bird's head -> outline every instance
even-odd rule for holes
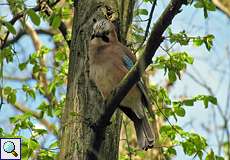
[[[102,20],[96,21],[93,27],[93,31],[92,33],[91,40],[96,39],[98,39],[104,41],[105,43],[117,41],[117,36],[116,34],[115,27],[109,20],[103,19]]]

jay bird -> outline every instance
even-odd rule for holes
[[[116,86],[128,72],[135,63],[136,59],[133,53],[125,46],[118,41],[117,35],[115,30],[115,26],[109,20],[103,19],[96,22],[93,27],[93,31],[90,43],[89,44],[89,55],[90,73],[90,77],[95,83],[101,93],[104,100]],[[152,148],[155,140],[155,138],[148,121],[143,107],[151,107],[151,103],[147,94],[144,84],[140,81],[134,85],[122,101],[119,106],[122,111],[133,121],[135,128],[138,143],[139,147],[145,150]]]

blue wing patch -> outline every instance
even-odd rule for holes
[[[123,61],[127,69],[129,69],[129,70],[133,67],[134,63],[131,58],[130,58],[126,55],[124,56],[123,57]]]

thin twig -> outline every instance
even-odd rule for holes
[[[20,30],[16,36],[13,36],[15,37],[11,39],[6,42],[5,47],[6,47],[12,44],[17,42],[20,38],[27,34],[26,31],[22,30]],[[52,36],[56,33],[54,32],[49,30],[41,29],[36,29],[35,31],[39,34],[43,34],[47,35]]]
[[[52,133],[57,136],[57,131],[55,125],[50,123],[50,122],[43,118],[42,119],[41,113],[39,113],[30,109],[30,107],[28,107],[18,102],[15,103],[10,105],[14,106],[14,108],[15,108],[23,113],[31,113],[33,117],[37,119],[40,123],[46,127],[48,131]],[[7,99],[7,97],[5,96],[2,97],[5,99]]]
[[[127,122],[124,120],[123,122],[125,131],[126,139],[125,138],[128,148],[128,150],[129,160],[132,160],[132,154],[130,150],[131,149],[130,146],[128,138],[127,127]]]
[[[197,79],[195,76],[187,72],[185,73],[194,81],[198,84],[203,87],[208,91],[211,96],[214,96],[214,94],[211,88],[206,84]],[[217,108],[219,111],[222,117],[225,117],[225,115],[223,111],[219,105],[220,104],[217,104]]]
[[[148,21],[145,32],[143,41],[142,42],[139,46],[134,53],[135,55],[137,53],[140,48],[141,48],[148,36],[149,32],[149,31],[151,24],[152,19],[154,10],[156,5],[156,1],[158,0],[154,0],[153,4],[152,5],[148,20]]]

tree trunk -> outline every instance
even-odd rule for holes
[[[74,14],[72,32],[72,36],[70,52],[67,92],[65,108],[63,109],[61,121],[60,146],[61,149],[59,159],[72,160],[83,160],[87,151],[91,149],[90,145],[93,138],[93,131],[90,127],[100,115],[103,110],[102,106],[102,98],[95,85],[89,78],[88,49],[88,43],[90,39],[90,35],[92,30],[93,18],[104,17],[102,12],[103,4],[98,2],[97,0],[93,0],[81,1],[75,0],[74,7]],[[100,160],[108,160],[106,159],[114,160],[118,159],[118,153],[120,133],[122,115],[119,110],[114,115],[112,119],[112,123],[106,131],[105,139],[98,156]],[[115,0],[114,1],[108,0],[108,3],[113,10],[117,11],[120,4]],[[106,1],[102,3],[106,4]]]

